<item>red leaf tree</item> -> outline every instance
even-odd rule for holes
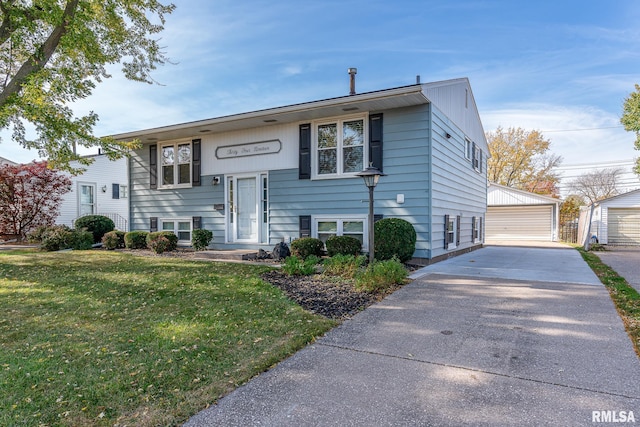
[[[0,166],[0,235],[14,235],[18,240],[22,240],[29,232],[42,225],[53,225],[55,220],[58,215],[60,203],[63,195],[71,190],[71,181],[69,177],[58,172],[47,168],[47,162],[34,162],[23,165],[6,165]]]

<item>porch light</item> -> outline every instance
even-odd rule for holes
[[[369,262],[371,265],[374,261],[374,196],[374,189],[378,183],[380,177],[387,175],[371,165],[364,170],[356,175],[363,178],[365,184],[369,190],[369,207],[368,230],[369,252]]]

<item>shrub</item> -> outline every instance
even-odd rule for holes
[[[192,233],[192,245],[194,250],[198,251],[205,250],[213,239],[213,235],[212,231],[204,229],[195,229]]]
[[[72,246],[72,230],[68,227],[64,225],[55,225],[46,227],[42,230],[39,230],[38,237],[40,240],[40,249],[47,251],[56,251],[68,248]]]
[[[292,254],[300,258],[305,259],[312,255],[314,256],[321,257],[323,254],[324,243],[320,239],[309,237],[304,237],[294,240],[291,244],[291,250]]]
[[[376,260],[389,260],[395,257],[401,262],[405,262],[411,259],[415,251],[416,237],[416,233],[412,224],[405,220],[398,218],[385,218],[376,222],[374,226],[374,240],[375,256]]]
[[[346,278],[354,278],[360,267],[364,265],[366,261],[366,257],[362,255],[354,256],[356,255],[343,255],[339,254],[325,260],[323,264],[324,269],[323,274],[327,275],[338,276]]]
[[[132,231],[126,233],[124,237],[125,245],[126,249],[147,249],[147,235],[150,233],[146,231]]]
[[[109,250],[113,250],[119,248],[125,248],[125,232],[117,230],[115,230],[107,233],[103,236],[102,241],[103,247]],[[145,241],[146,243],[146,236]]]
[[[108,217],[100,215],[87,215],[77,219],[74,224],[75,228],[78,229],[84,228],[93,234],[94,243],[99,243],[106,232],[114,230],[115,226],[114,222]]]
[[[396,258],[389,260],[375,262],[367,266],[365,270],[356,276],[356,289],[363,290],[369,292],[384,292],[394,285],[403,283],[407,276],[408,272],[402,263]]]
[[[297,256],[291,256],[286,258],[282,269],[286,274],[299,276],[300,275],[305,275],[305,276],[313,274],[316,270],[316,266],[320,260],[317,256],[311,255],[306,258],[307,259],[302,259]]]
[[[76,229],[71,231],[69,242],[70,247],[75,250],[87,250],[92,248],[94,241],[94,236],[91,232],[83,230]]]
[[[147,247],[153,250],[157,253],[161,253],[167,251],[173,251],[177,249],[178,238],[177,235],[170,231],[159,231],[149,233],[146,237],[146,243]],[[162,240],[162,242],[155,243],[158,240]],[[157,250],[159,248],[160,252]],[[166,242],[163,240],[166,239]]]
[[[52,226],[41,225],[27,235],[27,239],[29,243],[34,243],[38,244],[42,242],[43,239],[47,232]]]
[[[361,253],[362,247],[362,243],[356,238],[352,236],[332,236],[327,239],[326,244],[327,252],[328,256],[332,257],[339,254],[342,255],[357,255]]]

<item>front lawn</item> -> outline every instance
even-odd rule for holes
[[[269,267],[184,260],[176,258],[146,257],[103,251],[75,251],[66,253],[0,252],[0,425],[77,425],[132,426],[177,425],[218,398],[303,346],[335,325],[335,321],[306,312],[286,298],[280,290],[259,278]]]

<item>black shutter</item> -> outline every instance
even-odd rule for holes
[[[448,229],[449,219],[450,219],[449,215],[445,215],[444,218],[444,249],[448,249],[449,245],[448,233]]]
[[[382,112],[378,114],[369,115],[369,160],[371,164],[382,172],[383,170],[383,117]],[[364,165],[365,168],[370,165]]]
[[[201,139],[193,139],[192,142],[192,186],[201,186]]]
[[[472,168],[475,168],[476,163],[476,147],[475,143],[472,143]]]
[[[112,198],[115,199],[119,199],[119,184],[114,184],[116,183],[112,184]]]
[[[311,124],[303,124],[299,126],[299,179],[311,179]]]
[[[158,230],[158,218],[156,217],[150,217],[150,232],[157,232]]]
[[[193,216],[192,219],[192,226],[193,230],[200,229],[202,228],[202,217],[200,216]]]
[[[461,218],[462,217],[458,216],[456,218],[456,246],[459,246],[461,237],[460,235],[461,233]]]
[[[483,154],[482,150],[479,150],[479,156],[480,154],[479,161],[479,172],[483,173]]]
[[[157,146],[158,145],[154,144],[149,146],[149,155],[150,177],[150,189],[157,189]]]
[[[478,233],[479,239],[482,243],[484,237],[483,236],[483,217],[480,217],[479,220],[479,231]]]
[[[374,214],[374,223],[384,218],[384,215],[382,214]]]
[[[300,238],[307,237],[311,237],[311,216],[309,215],[303,215],[299,216],[299,226]]]
[[[476,226],[476,218],[477,217],[473,216],[471,221],[472,221],[471,243],[475,242],[476,235],[477,231]]]

